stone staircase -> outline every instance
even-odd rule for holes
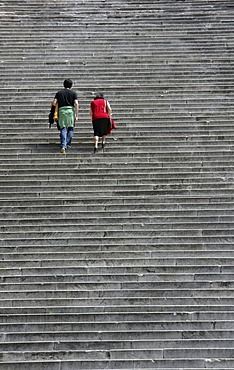
[[[75,0],[0,1],[1,78],[0,105],[1,139],[0,172],[0,370],[163,369],[187,370],[210,369],[234,369],[234,174],[233,170],[234,158],[234,97],[233,91],[234,5],[229,0]],[[80,114],[72,146],[65,157],[59,153],[59,136],[56,128],[48,128],[49,104],[66,77],[72,78],[79,96]],[[111,103],[117,128],[109,138],[106,150],[93,155],[91,122],[89,116],[89,105],[96,90],[102,91]]]

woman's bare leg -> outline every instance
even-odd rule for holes
[[[99,138],[98,136],[94,136],[94,152],[96,152],[98,148],[98,144]]]
[[[106,135],[105,134],[102,138],[102,147],[104,147],[106,139]]]

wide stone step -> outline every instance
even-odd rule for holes
[[[134,173],[134,169],[119,169],[119,179],[114,179],[115,169],[109,169],[106,174],[94,170],[94,174],[93,175],[88,172],[88,169],[84,168],[79,170],[73,169],[68,177],[70,186],[73,190],[77,188],[92,188],[95,184],[99,184],[100,188],[104,187],[103,182],[105,182],[109,188],[113,187],[117,188],[126,187],[133,185],[145,188],[145,184],[149,183],[149,187],[160,189],[166,188],[171,189],[181,189],[183,186],[189,188],[201,188],[212,187],[214,183],[221,188],[230,187],[232,178],[231,172],[225,175],[220,173],[215,176],[210,172],[206,173],[203,167],[201,172],[200,169],[195,167],[197,171],[192,171],[188,173],[183,172],[184,167],[176,177],[176,169],[169,171],[171,168],[166,168],[164,165],[163,169],[159,167],[150,175],[143,171],[138,173]],[[43,171],[43,174],[38,172],[34,173],[33,171],[24,175],[24,171],[18,173],[13,169],[8,176],[7,170],[0,173],[0,185],[3,191],[7,189],[7,184],[13,189],[20,189],[27,186],[33,189],[37,188],[41,190],[46,189],[51,187],[57,189],[61,186],[61,180],[58,173],[51,173],[52,170]],[[148,215],[153,215],[153,211],[149,211]],[[9,180],[5,181],[6,175]],[[20,186],[16,186],[20,183]],[[0,201],[3,202],[3,198]]]
[[[84,223],[96,222],[96,223],[109,221],[109,219],[114,217],[117,221],[121,219],[127,220],[129,218],[137,222],[144,221],[155,223],[169,223],[173,221],[182,223],[203,222],[232,222],[233,218],[231,204],[225,208],[224,204],[222,209],[220,206],[220,211],[213,211],[212,207],[204,209],[196,209],[196,208],[189,210],[177,209],[176,206],[165,210],[165,204],[164,206],[160,204],[157,210],[153,211],[149,206],[141,207],[141,205],[135,209],[127,206],[122,208],[115,204],[111,206],[102,207],[98,204],[94,204],[93,206],[72,206],[61,205],[61,209],[63,213],[64,224],[71,224],[75,222]],[[54,223],[55,224],[62,220],[57,209],[52,205],[39,206],[34,205],[31,212],[26,206],[20,206],[16,208],[4,205],[4,200],[1,200],[2,213],[0,218],[2,226],[6,225],[33,224],[37,222],[42,223],[45,218],[47,221],[47,225]]]
[[[147,265],[149,266],[153,264],[157,265],[160,264],[166,265],[197,264],[215,264],[219,262],[224,265],[228,263],[231,264],[233,261],[233,254],[227,252],[225,258],[221,255],[216,257],[208,256],[207,255],[203,256],[198,253],[192,258],[184,256],[177,256],[172,254],[168,256],[162,257],[158,257],[157,251],[152,252],[143,254],[142,256],[138,250],[138,253],[128,253],[128,257],[123,253],[120,258],[117,252],[116,256],[111,253],[106,253],[106,256],[99,253],[91,258],[85,258],[85,255],[78,254],[71,258],[72,254],[70,254],[70,260],[67,256],[65,261],[63,258],[56,258],[56,256],[52,259],[45,258],[47,259],[36,258],[28,260],[24,258],[15,260],[16,259],[6,259],[1,261],[1,265],[2,269],[7,264],[12,267],[19,265],[23,266],[32,263],[32,265],[36,263],[41,263],[45,266],[49,263],[53,264],[54,263],[60,265],[62,262],[68,265],[79,264],[87,266],[89,265],[96,264],[96,265],[106,263],[108,266],[112,261],[116,263],[114,264],[119,264],[123,263],[123,265],[127,264],[131,261],[131,265],[137,265],[141,260],[143,265],[149,264]],[[69,233],[66,237],[69,238]],[[109,230],[108,233],[112,233]]]
[[[121,126],[117,128],[117,131],[112,132],[112,135],[107,137],[108,142],[118,141],[118,142],[131,144],[136,144],[136,140],[141,144],[149,143],[149,145],[156,144],[162,146],[164,141],[172,144],[178,144],[186,142],[190,145],[194,143],[205,144],[214,143],[217,141],[220,143],[228,144],[233,142],[234,137],[232,132],[225,133],[223,130],[221,134],[212,134],[212,127],[207,126],[209,130],[209,135],[205,134],[202,127],[198,127],[194,132],[188,132],[188,130],[184,130],[184,132],[174,132],[168,136],[162,131],[166,128],[161,127],[161,133],[155,125],[155,132],[153,132],[153,128],[148,126],[141,131],[133,131],[130,136],[126,136],[126,131],[129,132],[129,128],[124,126],[126,124],[121,122]],[[29,139],[33,135],[30,133],[24,133],[28,124],[21,124],[20,128],[17,125],[17,133],[13,123],[12,126],[7,133],[4,133],[2,140],[4,145],[4,140],[9,139],[9,147],[12,147],[11,140],[13,137],[18,145],[19,144],[17,139],[21,138],[21,139],[25,138]],[[84,127],[81,126],[76,129],[74,136],[76,142],[89,143],[92,135],[91,130],[87,131]],[[42,136],[41,126],[37,124],[34,129],[33,134],[34,139],[41,140]],[[52,126],[51,131],[48,131],[47,140],[54,140],[56,133]],[[6,130],[7,125],[3,124],[2,129]],[[180,127],[178,121],[178,130],[182,125]],[[14,154],[12,153],[12,158]]]
[[[0,303],[0,307],[10,307],[14,306],[17,310],[17,307],[39,307],[43,308],[48,307],[55,307],[60,308],[66,305],[73,307],[83,307],[100,306],[107,307],[112,306],[116,307],[118,305],[127,308],[131,311],[139,307],[152,306],[156,309],[159,307],[173,306],[188,309],[184,307],[190,307],[190,309],[197,309],[202,306],[215,306],[219,305],[219,309],[232,309],[234,305],[234,298],[226,297],[217,297],[217,294],[213,297],[201,296],[187,297],[182,295],[179,297],[174,297],[170,296],[166,297],[158,296],[160,297],[153,297],[150,295],[147,297],[136,297],[135,295],[128,297],[107,297],[99,298],[99,296],[88,298],[71,298],[69,293],[65,298],[35,298],[3,299]]]
[[[125,370],[135,368],[142,370],[152,370],[156,366],[161,369],[169,370],[179,364],[180,367],[195,370],[200,370],[206,368],[207,361],[202,359],[184,359],[182,358],[178,360],[174,359],[154,359],[152,368],[152,359],[116,359],[112,360],[108,359],[99,359],[67,360],[57,360],[51,361],[47,360],[30,361],[30,360],[21,362],[21,361],[3,363],[2,368],[4,370],[25,370],[26,366],[35,370],[48,370],[48,366],[50,370],[63,370],[92,369],[102,369],[106,368],[114,370]],[[223,358],[216,361],[212,360],[212,369],[219,369],[221,365],[223,370],[231,370],[234,364],[231,358]]]
[[[43,299],[50,304],[51,300],[57,300],[59,302],[65,299],[71,300],[72,299],[80,299],[77,303],[81,302],[81,305],[84,305],[83,301],[88,298],[91,303],[93,299],[97,299],[97,305],[99,299],[102,298],[104,302],[113,299],[113,304],[117,298],[122,302],[122,300],[127,299],[131,302],[133,298],[137,301],[138,299],[142,301],[145,298],[152,300],[158,297],[158,305],[163,298],[174,301],[175,298],[181,299],[185,299],[185,303],[188,304],[186,299],[190,299],[192,305],[198,300],[202,298],[208,302],[212,301],[215,297],[219,296],[220,304],[226,304],[221,302],[230,296],[233,296],[234,289],[230,288],[224,292],[223,287],[219,289],[203,288],[198,287],[185,289],[182,287],[178,289],[165,289],[165,290],[153,288],[131,289],[120,289],[118,284],[86,284],[81,290],[76,287],[73,291],[69,289],[65,290],[61,290],[58,288],[55,292],[51,289],[45,289],[37,291],[29,290],[25,290],[20,292],[14,291],[0,291],[0,297],[2,301],[2,306],[8,306],[10,301],[14,301],[14,304],[21,306],[23,301],[31,300],[37,302]],[[107,305],[111,305],[111,303],[107,303]],[[194,303],[192,299],[192,298],[194,298]]]
[[[116,142],[118,138],[107,140],[106,146],[108,157],[110,161],[106,167],[105,163],[107,158],[103,155],[105,151],[100,150],[100,155],[93,155],[93,146],[90,140],[86,142],[82,141],[75,141],[72,148],[68,148],[67,152],[71,165],[71,170],[78,169],[83,170],[86,163],[86,170],[90,165],[99,163],[100,167],[105,168],[109,171],[117,166],[117,161],[119,161],[119,170],[128,169],[126,165],[132,166],[135,164],[139,165],[139,172],[144,171],[143,165],[151,168],[154,174],[153,166],[162,167],[165,161],[165,168],[167,163],[178,162],[178,166],[185,165],[187,161],[190,166],[190,174],[193,170],[193,167],[199,165],[199,167],[204,166],[207,171],[210,169],[205,166],[207,164],[212,167],[212,158],[215,165],[222,164],[229,169],[229,161],[232,161],[233,157],[231,150],[231,146],[214,144],[203,148],[202,145],[191,145],[195,152],[192,157],[189,148],[189,144],[180,146],[179,142],[177,146],[172,151],[170,145],[166,151],[158,146],[150,153],[145,153],[141,152],[141,157],[138,159],[134,152],[131,153],[126,151],[122,153],[112,153],[112,150],[117,146]],[[41,143],[26,145],[23,150],[22,144],[16,144],[14,149],[4,154],[5,163],[3,165],[4,170],[8,165],[10,169],[16,169],[17,162],[20,170],[24,166],[30,171],[29,164],[37,172],[36,164],[40,168],[43,166],[52,170],[55,162],[59,165],[65,165],[67,156],[62,156],[59,152],[59,144],[56,140],[50,143]],[[47,166],[45,162],[48,158],[51,155],[51,164]],[[121,139],[118,147],[121,148]],[[30,150],[30,158],[26,159],[27,158]],[[189,171],[188,165],[184,167]],[[214,150],[215,146],[220,150]],[[179,164],[180,160],[183,163]]]
[[[39,319],[37,324],[29,323],[25,324],[10,323],[0,324],[1,330],[5,333],[0,343],[0,346],[7,342],[18,343],[38,341],[43,339],[46,341],[54,341],[57,333],[59,342],[64,332],[64,340],[77,341],[84,339],[85,333],[87,333],[87,339],[91,340],[91,332],[95,338],[104,339],[113,336],[115,331],[118,333],[117,340],[122,339],[123,341],[135,339],[137,341],[148,339],[164,339],[166,348],[168,340],[182,340],[181,346],[187,346],[186,341],[195,339],[200,340],[203,336],[212,343],[212,339],[216,342],[217,340],[228,339],[234,341],[230,334],[233,334],[233,321],[230,322],[230,328],[225,327],[222,321],[217,320],[217,326],[214,330],[214,323],[203,320],[196,322],[190,319],[189,322],[183,321],[171,321],[165,324],[161,321],[154,321],[146,318],[151,315],[146,313],[141,313],[142,319],[142,323],[139,322],[139,329],[135,323],[127,320],[121,322],[121,317],[119,313],[119,327],[115,324],[112,317],[117,316],[111,313],[107,313],[98,317],[98,313],[91,314],[97,320],[103,317],[103,322],[94,322],[90,319],[89,322],[69,322],[66,317],[63,323],[63,315],[54,318],[58,321],[53,323],[45,321],[40,323]],[[121,338],[119,334],[125,330],[130,332],[125,334]],[[137,320],[133,314],[131,319]],[[82,319],[78,316],[75,318],[80,320]],[[210,340],[208,334],[212,334]],[[165,345],[161,342],[161,348]],[[203,334],[207,329],[208,333]],[[209,312],[205,313],[208,317]],[[33,319],[29,316],[29,320]],[[194,330],[194,338],[192,333]],[[101,328],[101,323],[104,326]],[[27,330],[25,332],[25,325]],[[69,317],[72,315],[66,315]],[[218,336],[219,332],[220,338]]]
[[[36,356],[38,359],[48,360],[65,361],[81,359],[82,360],[88,360],[92,359],[99,360],[108,358],[111,360],[117,360],[133,358],[151,359],[152,357],[156,359],[169,359],[174,360],[175,358],[192,359],[200,359],[209,357],[214,357],[216,352],[216,357],[227,359],[232,359],[234,348],[218,348],[208,348],[204,349],[196,348],[193,349],[189,348],[180,348],[180,351],[171,348],[165,349],[136,349],[134,348],[130,349],[120,348],[122,349],[96,350],[74,350],[70,351],[66,350],[62,351],[56,350],[45,352],[36,351],[34,352],[8,352],[2,353],[2,358],[5,363],[9,361],[32,361]],[[180,352],[180,355],[177,353]]]
[[[33,306],[28,307],[21,305],[16,305],[13,309],[12,306],[7,306],[1,307],[1,312],[6,314],[10,316],[13,314],[13,316],[22,314],[22,318],[21,322],[26,323],[29,315],[29,321],[32,320],[32,317],[36,318],[39,316],[44,315],[47,311],[50,315],[57,314],[57,318],[59,321],[60,314],[99,314],[105,312],[106,317],[108,320],[109,316],[107,315],[114,313],[121,313],[125,315],[127,311],[127,313],[131,314],[136,312],[143,315],[158,312],[165,313],[172,312],[175,314],[180,314],[185,311],[190,313],[197,312],[207,314],[206,318],[209,318],[209,311],[215,311],[221,314],[225,317],[224,312],[228,312],[233,314],[233,306],[231,303],[230,305],[226,304],[220,306],[220,307],[214,304],[207,308],[207,305],[198,304],[194,306],[190,304],[186,305],[181,304],[175,305],[165,302],[164,306],[160,304],[155,306],[149,304],[144,306],[139,304],[132,307],[127,305],[116,305],[118,306],[110,305],[94,306],[90,304],[89,305],[75,306],[64,307],[59,305],[55,306],[46,305],[46,306],[41,305],[37,307]],[[89,322],[86,322],[87,325],[90,321],[90,315],[89,318]]]
[[[198,132],[200,128],[193,132],[186,132],[174,133],[165,137],[162,132],[160,135],[156,127],[154,133],[151,128],[145,128],[144,131],[135,131],[130,135],[132,137],[126,136],[126,131],[130,130],[123,127],[118,127],[116,131],[112,133],[112,135],[107,137],[108,143],[116,142],[116,144],[130,145],[134,147],[136,144],[154,146],[157,144],[159,146],[165,145],[162,141],[166,142],[172,146],[175,145],[181,145],[185,144],[191,146],[196,143],[203,146],[220,143],[220,146],[232,144],[234,138],[231,132],[225,134],[224,130],[219,134],[214,135],[209,131],[209,135],[205,135],[203,131]],[[18,128],[16,133],[14,126],[2,137],[3,144],[6,144],[6,139],[11,149],[13,138],[19,148],[20,138],[22,142],[26,138],[29,142],[29,138],[40,141],[42,140],[42,133],[38,124],[33,133],[33,138],[31,133],[24,134],[25,128],[23,124]],[[74,137],[79,143],[91,143],[92,134],[90,128],[89,133],[85,132],[83,127],[79,127],[75,132]],[[46,140],[55,140],[55,134],[58,133],[51,129],[48,133]],[[213,129],[207,126],[208,129]],[[4,125],[2,128],[5,129]]]
[[[233,245],[234,241],[233,232],[222,232],[222,235],[219,235],[219,230],[215,233],[214,231],[208,232],[202,234],[199,230],[194,233],[191,232],[181,236],[180,230],[176,233],[172,232],[167,235],[167,231],[159,233],[157,232],[153,233],[149,236],[144,232],[141,233],[133,231],[131,233],[125,232],[121,231],[113,232],[109,231],[100,233],[99,231],[93,232],[81,232],[75,237],[68,233],[60,234],[56,233],[52,235],[49,233],[30,235],[25,236],[23,233],[9,236],[5,235],[5,239],[0,242],[1,247],[14,247],[34,245],[46,247],[48,244],[56,246],[72,246],[76,245],[81,246],[90,245],[95,246],[116,244],[116,242],[120,242],[123,244],[143,244],[166,245],[170,244],[183,245],[187,244],[191,245],[196,244],[210,244],[220,243]]]
[[[105,180],[107,186],[134,186],[140,186],[149,184],[149,186],[173,188],[178,188],[187,186],[191,188],[212,187],[215,181],[215,186],[224,187],[231,186],[231,175],[226,177],[213,176],[209,173],[206,177],[204,174],[199,179],[197,175],[192,173],[188,175],[188,178],[177,178],[175,174],[168,175],[164,174],[147,176],[145,173],[133,174],[128,173],[120,175],[118,179],[113,179],[113,175],[109,174],[97,174],[91,175],[83,173],[81,178],[81,171],[78,175],[77,170],[75,175],[69,175],[69,185],[72,189],[82,187],[82,188],[95,186],[93,185],[95,184],[103,188],[103,181]],[[0,174],[0,187],[2,190],[8,188],[8,186],[12,189],[16,188],[21,189],[25,187],[32,188],[44,188],[48,189],[53,188],[62,188],[61,183],[61,179],[58,174],[52,177],[46,174],[38,174],[38,176],[30,175],[26,176],[18,175],[7,175],[8,182],[6,180],[6,176]]]
[[[212,294],[213,291],[226,287],[231,293],[234,286],[233,276],[229,275],[232,280],[226,282],[223,275],[223,281],[213,282],[211,283],[203,281],[186,281],[186,275],[183,282],[171,281],[145,281],[135,277],[135,281],[129,281],[129,275],[122,280],[118,281],[119,276],[117,275],[111,279],[108,275],[99,278],[95,282],[95,275],[93,276],[88,276],[89,280],[85,282],[85,279],[78,281],[78,279],[72,281],[60,282],[61,281],[37,283],[36,282],[26,283],[21,276],[21,281],[15,282],[0,283],[0,295],[12,295],[13,293],[20,294],[29,294],[35,295],[39,293],[39,291],[43,291],[43,294],[47,294],[51,290],[55,293],[63,295],[67,292],[76,292],[81,291],[86,293],[89,291],[94,292],[103,290],[104,295],[108,294],[112,295],[116,289],[116,294],[126,294],[127,291],[131,292],[133,290],[144,295],[152,291],[152,294],[171,294],[174,289],[176,296],[181,288],[182,294],[188,294],[186,290],[190,290],[192,295],[195,290],[201,290],[201,294]],[[65,275],[63,280],[67,280]],[[164,289],[167,292],[163,292]]]
[[[233,228],[233,222],[226,223],[218,222],[210,224],[210,222],[204,223],[174,223],[172,228],[171,224],[146,223],[148,222],[138,223],[136,222],[123,225],[117,222],[112,217],[112,222],[94,222],[66,224],[61,222],[56,224],[52,222],[49,227],[45,222],[40,225],[34,226],[33,224],[12,226],[7,225],[0,228],[0,235],[7,240],[11,238],[22,239],[22,235],[25,235],[25,239],[43,238],[54,239],[57,235],[59,239],[67,235],[67,238],[82,238],[82,236],[92,238],[95,232],[98,238],[105,237],[116,237],[121,236],[125,236],[126,232],[129,232],[129,238],[134,233],[140,237],[146,235],[147,233],[153,237],[157,236],[157,234],[163,237],[167,236],[169,237],[173,236],[177,237],[182,236],[200,237],[201,235],[214,237],[218,232],[220,236],[233,236],[233,231],[229,230]],[[100,232],[100,227],[104,228],[104,232]],[[113,227],[112,225],[114,221],[115,225]]]
[[[123,324],[136,326],[138,321],[142,325],[147,324],[148,326],[146,333],[148,336],[148,332],[154,332],[153,326],[165,323],[167,320],[168,326],[170,321],[179,325],[181,321],[186,327],[190,322],[194,325],[209,325],[211,331],[214,330],[213,337],[218,339],[218,334],[215,333],[216,328],[219,332],[222,328],[225,336],[227,332],[233,332],[231,327],[224,328],[228,325],[233,325],[233,311],[212,310],[180,312],[175,312],[172,307],[165,312],[154,310],[150,312],[146,310],[130,312],[126,309],[121,311],[114,310],[114,307],[107,312],[104,308],[94,307],[92,311],[83,313],[71,308],[63,307],[61,312],[50,307],[50,311],[44,311],[39,306],[33,313],[31,308],[25,308],[19,307],[16,313],[13,307],[3,308],[0,317],[1,326],[8,325],[16,325],[18,332],[23,332],[27,335],[23,329],[23,325],[27,324],[30,332],[38,335],[42,330],[45,323],[51,323],[50,330],[52,326],[57,324],[62,326],[66,324],[72,325],[72,323],[84,325],[91,323],[92,330],[92,324],[96,323],[100,325],[105,322],[113,324],[113,330],[122,331],[115,328],[119,324],[123,326]],[[193,338],[192,333],[187,334],[182,331],[169,330],[170,334],[172,338],[183,338],[181,334],[188,338]],[[135,330],[129,329],[129,335],[134,335],[132,331],[140,332],[143,337],[145,332],[138,328]],[[14,335],[10,332],[7,334],[12,336],[14,342]],[[194,334],[200,335],[199,330]],[[164,331],[166,333],[169,329],[167,327]],[[24,316],[28,316],[26,322]],[[223,320],[228,320],[228,323]],[[49,333],[54,333],[54,330]],[[127,336],[127,331],[124,336]],[[9,310],[6,317],[7,310]],[[108,333],[109,330],[104,331]],[[110,327],[110,333],[112,331]]]
[[[78,157],[76,153],[68,150],[69,158],[69,163],[71,168],[67,176],[69,177],[74,174],[78,175],[86,173],[90,177],[98,173],[102,176],[108,175],[109,171],[113,176],[119,169],[119,175],[127,173],[131,173],[136,176],[143,173],[149,176],[160,176],[165,173],[168,167],[174,166],[181,167],[178,176],[184,175],[191,176],[195,170],[202,168],[200,177],[204,177],[208,172],[211,177],[217,176],[224,177],[224,171],[223,166],[228,171],[234,158],[229,149],[221,151],[215,154],[203,151],[199,153],[195,152],[193,157],[189,151],[179,152],[179,146],[177,151],[163,153],[163,157],[159,153],[142,154],[140,160],[133,154],[126,156],[122,154],[111,157],[108,151],[108,167],[106,163],[107,159],[105,155],[95,156],[86,153],[82,153],[82,157]],[[68,156],[62,156],[56,152],[56,154],[50,153],[51,157],[51,163],[47,165],[45,162],[48,160],[48,153],[32,153],[30,159],[24,159],[28,156],[25,149],[22,153],[5,156],[5,160],[1,167],[1,175],[11,175],[15,173],[19,175],[21,170],[27,170],[26,175],[38,174],[41,176],[49,173],[53,174],[58,178],[59,174],[56,170],[55,165],[60,169],[65,169],[67,165],[67,160]],[[112,176],[112,179],[118,180],[120,178]],[[174,170],[173,175],[177,174],[177,170]],[[81,180],[84,178],[80,176],[79,179]],[[211,168],[213,173],[209,173]],[[97,169],[97,163],[99,166]],[[5,173],[2,173],[4,169]]]
[[[179,196],[184,196],[188,195],[192,197],[210,195],[211,197],[215,195],[217,196],[232,195],[233,186],[231,182],[229,184],[225,178],[224,181],[219,184],[212,183],[209,194],[209,184],[195,184],[191,183],[183,187],[183,184],[176,184],[168,185],[164,184],[158,185],[150,182],[149,185],[139,183],[132,186],[127,184],[105,185],[100,186],[96,194],[101,198],[110,195],[122,197],[132,196],[141,197],[152,197],[156,195],[161,196],[165,195],[172,196],[172,195]],[[73,196],[78,197],[91,198],[95,190],[95,185],[83,185],[71,186],[59,185],[55,186],[28,186],[28,188],[17,186],[19,187],[9,186],[1,186],[1,199],[34,197],[51,198],[56,195],[60,198],[62,197],[67,198]]]
[[[69,350],[69,345],[71,349],[88,350],[104,350],[107,346],[107,341],[103,340],[91,341],[87,340],[87,341],[78,340],[70,341],[67,340],[59,343],[49,342],[42,342],[14,343],[10,343],[0,344],[0,348],[3,353],[3,356],[7,359],[16,357],[20,360],[20,354],[23,358],[25,355],[24,349],[27,344],[27,352],[26,356],[34,356],[36,351],[42,355],[42,352],[50,352],[52,353],[58,351],[60,352]],[[117,349],[119,350],[139,349],[143,347],[147,349],[161,349],[166,348],[189,349],[193,348],[200,349],[204,346],[211,349],[218,348],[224,348],[225,340],[221,340],[213,339],[209,341],[207,340],[186,340],[186,345],[183,340],[164,340],[165,346],[163,347],[161,340],[143,340],[140,338],[137,340],[116,340],[109,340],[109,345],[111,350]],[[233,340],[227,340],[226,338],[227,347],[233,347]]]
[[[29,270],[27,267],[23,268],[10,267],[9,265],[7,269],[1,269],[2,278],[17,276],[25,277],[37,275],[38,276],[68,276],[66,275],[75,276],[80,273],[85,275],[90,274],[128,274],[135,273],[143,277],[146,273],[157,274],[195,274],[195,278],[197,274],[227,274],[225,273],[233,274],[233,269],[232,264],[218,265],[220,264],[196,264],[193,259],[193,263],[184,265],[165,264],[163,267],[161,264],[155,265],[151,264],[146,266],[141,263],[135,266],[131,264],[126,266],[123,264],[120,266],[96,265],[90,264],[90,266],[87,265],[74,267],[64,266],[64,270],[62,267],[52,267],[48,266],[40,267],[33,267]]]
[[[213,229],[217,228],[222,229],[232,228],[234,221],[233,216],[205,217],[186,217],[182,218],[178,217],[169,217],[161,218],[153,216],[143,217],[137,216],[131,217],[121,215],[118,217],[114,212],[108,216],[101,216],[97,213],[98,218],[93,217],[80,219],[67,214],[68,219],[62,219],[57,215],[53,217],[48,213],[41,217],[33,218],[31,214],[31,218],[14,218],[1,220],[0,232],[16,232],[22,230],[22,226],[25,231],[41,231],[43,226],[44,231],[50,231],[48,230],[58,231],[62,229],[68,231],[82,229],[90,230],[92,226],[98,228],[98,225],[106,226],[110,229],[118,229],[118,227],[124,223],[123,230],[130,229],[149,229],[153,230],[174,229],[172,230],[181,229],[181,230],[188,229],[196,229],[200,228],[205,229]]]
[[[41,207],[45,208],[57,205],[66,209],[67,211],[76,207],[82,208],[86,207],[90,210],[94,206],[102,210],[115,209],[111,207],[117,207],[122,206],[129,210],[149,209],[149,207],[159,209],[163,208],[165,210],[176,209],[191,210],[189,209],[201,211],[202,209],[209,210],[215,209],[216,211],[226,209],[232,209],[234,197],[230,196],[217,196],[213,195],[208,197],[206,196],[194,196],[186,197],[178,195],[176,196],[170,196],[164,197],[159,195],[158,197],[138,198],[136,203],[135,198],[130,196],[128,197],[116,198],[112,199],[104,196],[98,199],[89,198],[85,199],[81,197],[74,201],[73,197],[59,198],[55,200],[50,198],[48,199],[44,198],[38,199],[33,198],[29,199],[21,199],[20,197],[16,199],[0,199],[0,204],[8,210],[14,210],[28,209],[37,207],[41,208]]]
[[[118,222],[121,218],[127,223],[130,218],[131,221],[140,222],[146,221],[149,223],[170,223],[173,221],[179,223],[203,222],[232,222],[233,220],[232,206],[215,211],[211,209],[196,209],[186,210],[173,208],[165,210],[162,205],[156,210],[152,211],[151,207],[145,207],[142,210],[140,204],[138,209],[131,209],[126,206],[125,209],[120,210],[116,204],[111,207],[106,206],[106,210],[102,210],[100,206],[95,204],[89,207],[93,209],[91,211],[87,205],[87,210],[84,210],[85,206],[77,206],[70,207],[62,206],[64,224],[80,223],[101,222],[108,222],[110,218],[114,218]],[[56,208],[54,210],[53,206],[34,206],[32,210],[28,210],[26,206],[18,207],[17,208],[6,206],[4,208],[3,200],[0,202],[2,209],[0,220],[2,226],[6,225],[11,226],[9,225],[30,224],[39,223],[46,219],[47,225],[61,221],[61,217]]]
[[[97,273],[81,274],[77,273],[65,274],[62,271],[55,276],[51,274],[43,275],[39,273],[37,275],[31,274],[25,274],[23,268],[22,270],[23,274],[19,273],[18,275],[6,276],[2,276],[0,287],[2,291],[7,290],[13,290],[17,287],[18,291],[34,289],[42,290],[47,287],[56,286],[67,288],[69,284],[78,286],[80,284],[87,283],[102,282],[106,284],[112,282],[122,284],[132,282],[147,282],[151,283],[153,282],[158,283],[163,286],[166,283],[177,286],[182,281],[185,285],[191,283],[191,287],[196,282],[197,287],[201,283],[203,287],[206,281],[212,281],[212,287],[221,287],[219,286],[227,287],[232,286],[234,277],[232,273],[216,273],[212,271],[210,272],[193,272],[191,271],[183,274],[180,268],[180,272],[166,272],[168,268],[167,266],[164,272],[154,273],[146,273],[126,272],[122,274],[103,272],[101,276]]]
[[[111,181],[111,180],[103,184],[103,181],[80,182],[81,183],[75,181],[67,186],[59,181],[55,181],[25,182],[23,181],[17,184],[7,183],[4,184],[0,181],[0,186],[1,198],[3,199],[8,192],[9,197],[15,196],[17,193],[23,195],[24,193],[28,194],[33,193],[44,193],[51,194],[51,192],[58,192],[63,195],[67,192],[71,194],[81,194],[85,193],[87,195],[92,194],[99,186],[99,191],[100,195],[106,193],[107,196],[111,191],[114,195],[117,193],[124,193],[132,189],[132,194],[141,192],[146,195],[154,192],[166,191],[170,193],[176,192],[176,194],[183,194],[189,191],[192,194],[200,191],[206,193],[209,188],[211,195],[213,190],[217,189],[217,193],[222,192],[233,191],[233,182],[225,178],[214,182],[212,181],[208,182],[203,180],[201,182],[191,181],[187,182],[165,182],[160,184],[156,181],[150,179],[144,181],[142,180],[132,181],[134,180],[127,181],[115,180]]]
[[[148,314],[156,311],[159,312],[172,312],[179,314],[185,311],[188,312],[198,311],[201,312],[206,313],[208,318],[210,310],[221,313],[226,312],[233,312],[233,305],[224,304],[219,307],[215,304],[211,305],[209,310],[206,305],[198,304],[194,305],[188,304],[180,304],[174,305],[167,302],[163,305],[160,304],[155,306],[149,304],[149,305],[144,306],[141,304],[137,304],[132,307],[125,304],[123,305],[119,305],[116,307],[112,305],[92,306],[89,301],[89,305],[73,306],[72,305],[65,309],[63,305],[60,306],[58,303],[56,307],[51,305],[41,306],[36,307],[35,305],[28,307],[21,305],[16,305],[12,311],[12,306],[7,306],[1,307],[1,312],[7,312],[7,316],[11,311],[15,316],[15,312],[23,312],[24,314],[23,322],[27,321],[28,315],[33,316],[35,313],[41,315],[48,311],[50,314],[55,313],[64,313],[69,314],[73,313],[80,314],[93,314],[105,312],[107,319],[109,314],[116,313],[126,313],[127,311],[130,313],[137,312],[142,314]]]
[[[231,259],[234,255],[234,251],[232,250],[232,246],[229,245],[220,250],[216,249],[210,250],[199,249],[195,250],[183,250],[178,248],[173,250],[164,248],[164,250],[158,250],[158,248],[154,246],[149,247],[145,250],[144,246],[135,250],[135,245],[129,246],[125,249],[123,247],[121,251],[116,245],[113,248],[109,247],[109,250],[104,250],[100,248],[100,250],[86,250],[86,247],[83,247],[83,250],[76,250],[75,247],[71,247],[69,251],[57,251],[55,246],[53,249],[50,245],[42,252],[35,251],[33,246],[27,248],[27,251],[17,248],[17,251],[13,250],[11,252],[10,247],[8,252],[1,252],[0,257],[1,261],[24,261],[31,260],[35,261],[38,260],[53,259],[58,260],[60,259],[69,260],[73,257],[80,260],[87,259],[116,258],[120,258],[120,253],[123,258],[137,258],[135,257],[144,258],[148,257],[157,258],[185,258],[189,257],[194,258],[200,257],[201,258],[207,257],[214,258],[221,258],[225,256]]]
[[[231,197],[233,193],[233,186],[218,188],[220,187],[209,189],[207,186],[203,189],[192,189],[188,188],[188,189],[183,188],[179,189],[173,188],[175,189],[159,189],[155,186],[156,189],[147,189],[146,186],[136,187],[132,191],[130,186],[129,189],[118,189],[118,187],[114,187],[111,189],[105,189],[103,185],[103,188],[95,191],[95,187],[86,192],[85,190],[81,191],[72,189],[67,192],[66,189],[62,189],[52,190],[49,191],[45,188],[40,188],[30,191],[26,187],[22,193],[18,188],[16,192],[7,187],[4,192],[3,188],[1,194],[1,199],[20,199],[51,198],[57,198],[68,199],[73,197],[73,199],[87,199],[95,197],[104,198],[107,196],[115,198],[121,197],[122,198],[126,198],[130,196],[135,196],[136,200],[138,198],[146,197],[147,198],[161,196],[171,196],[179,197],[177,196],[188,197],[200,197],[200,198],[209,196],[211,197],[215,195],[218,197],[226,196],[230,195]]]

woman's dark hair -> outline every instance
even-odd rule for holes
[[[71,88],[73,84],[72,80],[70,79],[65,79],[64,82],[64,88]]]
[[[96,94],[94,100],[99,99],[104,99],[104,95],[100,92],[99,92],[97,93]]]

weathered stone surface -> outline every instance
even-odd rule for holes
[[[234,333],[234,241],[233,150],[234,146],[233,47],[233,5],[222,0],[139,1],[135,0],[20,1],[4,0],[0,8],[1,75],[0,106],[1,138],[0,173],[0,370],[159,369],[223,369],[233,369]],[[74,80],[80,103],[80,114],[71,149],[63,157],[59,151],[59,134],[56,127],[48,128],[49,104],[67,76]],[[111,101],[117,128],[108,138],[105,150],[93,155],[89,104],[98,89]]]

